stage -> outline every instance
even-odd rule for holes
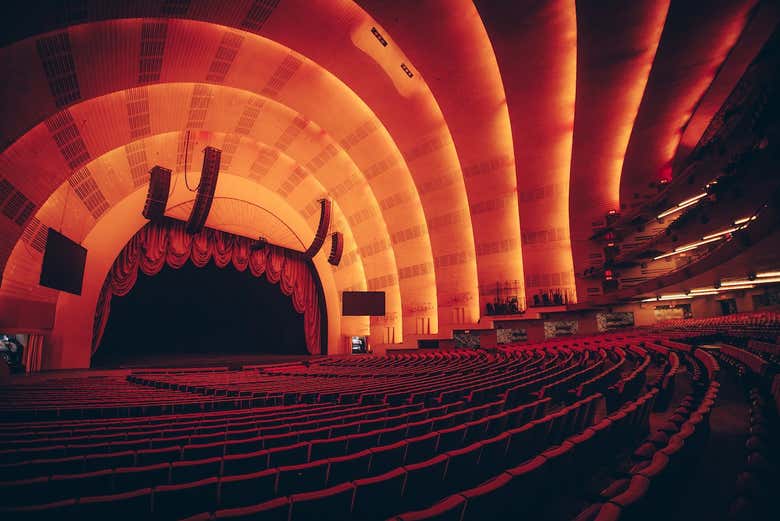
[[[118,356],[100,359],[100,365],[94,365],[91,369],[130,369],[153,368],[203,368],[224,367],[231,369],[239,369],[244,366],[252,366],[296,362],[321,358],[323,356],[272,354],[250,354],[192,353],[190,354],[164,354],[158,355],[146,354],[134,356]]]

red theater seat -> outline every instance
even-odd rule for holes
[[[385,519],[395,511],[400,504],[404,482],[406,477],[406,472],[402,467],[380,475],[355,481],[355,493],[353,507],[353,518],[363,520],[376,520]]]
[[[290,495],[290,521],[315,521],[319,520],[342,521],[350,518],[355,487],[352,483],[342,483],[341,485],[317,491]]]
[[[288,521],[289,517],[290,503],[288,497],[281,497],[260,504],[247,507],[215,511],[213,518],[217,520],[246,521]]]
[[[200,513],[213,511],[217,508],[218,488],[219,482],[217,478],[213,477],[192,483],[160,486],[155,488],[153,494],[153,516],[157,519],[178,519]]]
[[[273,499],[276,495],[276,486],[278,474],[277,469],[268,469],[256,473],[234,476],[222,477],[220,481],[220,509],[228,509],[256,504]]]

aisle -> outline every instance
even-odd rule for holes
[[[734,496],[736,476],[741,469],[745,458],[744,445],[749,427],[748,418],[748,404],[742,386],[732,371],[725,366],[720,373],[721,388],[710,418],[711,431],[708,443],[697,463],[688,476],[687,487],[679,492],[677,506],[670,505],[668,520],[705,519],[711,521],[726,520],[729,506]]]

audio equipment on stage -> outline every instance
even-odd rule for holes
[[[204,157],[200,181],[198,185],[196,199],[187,223],[186,228],[187,232],[191,234],[199,233],[203,228],[207,219],[213,200],[218,178],[221,156],[221,150],[211,147],[204,148]]]
[[[330,225],[331,213],[331,201],[328,199],[320,199],[321,210],[319,224],[312,243],[311,244],[304,254],[305,257],[311,259],[319,252],[327,236],[327,233]]]
[[[331,236],[332,241],[330,254],[328,260],[329,263],[335,266],[339,265],[342,256],[343,250],[343,236],[341,232],[334,232]]]

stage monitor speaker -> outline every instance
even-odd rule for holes
[[[329,263],[335,266],[339,265],[343,252],[343,236],[341,232],[334,232],[331,236],[332,241],[330,254],[328,260]]]
[[[311,259],[319,252],[327,236],[328,229],[330,225],[331,215],[331,201],[328,199],[320,199],[321,211],[319,223],[312,243],[304,254],[305,257]]]
[[[211,147],[204,148],[204,157],[200,181],[197,190],[197,196],[186,226],[187,232],[191,234],[199,233],[203,229],[212,205],[218,179],[221,156],[221,150]]]
[[[150,170],[150,180],[146,200],[142,214],[144,218],[151,220],[155,220],[163,218],[169,195],[171,180],[171,170],[157,165]]]

